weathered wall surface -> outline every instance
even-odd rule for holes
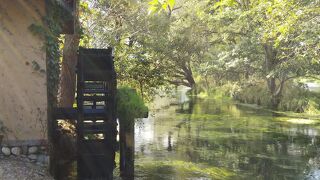
[[[39,37],[32,34],[28,28],[33,23],[41,24],[41,19],[45,14],[45,0],[1,0],[0,7],[0,127],[2,122],[3,126],[0,130],[0,134],[4,134],[4,140],[8,142],[17,142],[47,140],[47,110],[46,75],[46,55],[43,46],[44,40]]]

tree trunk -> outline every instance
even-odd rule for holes
[[[190,76],[189,76],[187,80],[189,84],[189,87],[191,87],[193,94],[196,95],[198,93],[197,88],[197,86],[194,79],[192,75]]]
[[[178,63],[177,65],[180,69],[181,67],[181,71],[177,72],[177,74],[173,74],[172,77],[172,78],[176,78],[173,80],[166,80],[170,83],[178,86],[181,85],[188,87],[189,87],[192,89],[192,93],[195,94],[197,94],[197,88],[196,83],[194,79],[191,67],[189,62],[185,62],[181,63]]]
[[[80,27],[79,18],[79,1],[77,0],[77,3],[74,14],[75,21],[74,19],[75,25],[74,34],[66,34],[65,37],[64,45],[63,50],[63,57],[61,67],[60,79],[59,86],[58,107],[73,107],[73,104],[75,100],[76,80],[76,69],[78,57],[77,53],[79,45],[80,37],[79,31]]]
[[[76,79],[76,74],[77,56],[77,52],[80,38],[78,34],[73,34],[75,35],[65,35],[65,41],[63,51],[63,58],[62,62],[60,78],[59,91],[58,106],[61,107],[72,107],[75,99]]]
[[[135,123],[134,122],[134,118],[130,119],[120,119],[120,130],[119,134],[120,140],[119,139],[120,145],[120,174],[123,179],[134,179],[134,127]]]
[[[197,94],[197,88],[196,83],[193,76],[192,70],[190,66],[190,64],[185,64],[183,68],[184,74],[185,74],[185,78],[187,81],[189,85],[189,86],[192,90],[193,94]]]
[[[278,106],[280,102],[280,100],[278,96],[276,96],[276,78],[272,77],[273,78],[268,78],[267,80],[269,91],[271,95],[271,98],[270,105],[272,109],[276,109]]]
[[[204,77],[205,81],[206,89],[209,93],[210,87],[208,79],[208,75],[205,75]]]
[[[143,89],[144,91],[143,86],[143,81],[139,81],[139,86],[142,100],[144,100],[144,92]]]
[[[267,78],[267,86],[270,93],[271,98],[270,101],[270,107],[273,109],[277,109],[281,101],[282,97],[282,91],[285,81],[286,80],[282,79],[280,80],[276,75],[270,74],[276,67],[277,63],[276,54],[277,56],[277,52],[270,44],[266,44],[264,45],[265,53],[265,66]],[[276,80],[279,79],[279,83],[277,86]]]
[[[66,34],[64,44],[63,53],[60,76],[59,87],[57,101],[57,107],[72,107],[75,98],[76,80],[77,51],[78,49],[80,37],[78,33],[79,25],[78,15],[79,9],[79,2],[77,1],[75,13],[75,33],[70,35]],[[59,179],[65,177],[67,172],[67,168],[71,166],[71,162],[74,155],[76,151],[74,148],[75,144],[72,140],[74,140],[73,136],[69,136],[62,131],[57,131],[58,127],[57,126],[52,129],[56,131],[56,137],[52,140],[52,144],[50,155],[50,166],[51,172],[55,177],[55,179]],[[66,142],[66,140],[70,140],[70,142]]]

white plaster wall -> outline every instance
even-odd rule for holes
[[[33,23],[41,24],[41,19],[45,14],[45,0],[1,0],[0,7],[0,118],[7,130],[3,140],[15,141],[32,140],[47,140],[47,104],[46,81],[46,55],[43,46],[44,40],[39,37],[32,34],[28,28]],[[39,70],[33,68],[38,64]]]

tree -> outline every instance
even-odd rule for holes
[[[75,29],[73,34],[67,34],[64,36],[64,40],[62,52],[63,57],[62,58],[61,65],[60,80],[59,84],[58,105],[60,107],[73,107],[73,104],[75,100],[76,80],[76,69],[78,56],[77,53],[79,45],[80,39],[80,35],[79,12],[79,1],[77,1],[75,10],[74,15]]]
[[[166,10],[164,11],[168,10],[170,15],[172,11],[173,11],[175,3],[175,0],[153,0],[148,3],[150,5],[149,8],[149,12],[151,13],[155,13],[160,12],[164,10]]]
[[[92,40],[89,46],[98,47],[102,47],[113,46],[115,50],[115,56],[120,80],[125,80],[127,83],[129,78],[133,82],[137,81],[137,87],[142,90],[141,85],[148,87],[143,89],[149,91],[151,89],[169,82],[178,85],[184,85],[195,88],[195,81],[193,77],[192,67],[196,63],[198,63],[200,58],[204,40],[196,37],[194,34],[201,33],[191,21],[186,13],[178,13],[177,10],[187,9],[191,6],[190,2],[186,8],[173,8],[173,1],[161,2],[168,6],[169,13],[158,13],[153,15],[149,15],[147,4],[139,2],[123,2],[113,1],[107,2],[101,1],[90,5],[96,10],[95,15],[90,21],[90,25],[86,27],[87,33],[91,35]],[[141,74],[137,76],[141,70],[143,64],[148,64],[149,68],[145,68]],[[152,1],[149,5],[155,5],[156,1]],[[180,21],[180,17],[184,18],[186,22]],[[196,15],[189,17],[197,20]],[[142,61],[148,63],[140,63]]]
[[[319,5],[319,1],[286,0],[258,1],[217,0],[201,1],[194,0],[180,1],[167,1],[153,0],[148,3],[137,1],[91,1],[87,3],[92,14],[83,14],[87,46],[94,47],[114,47],[115,51],[116,64],[118,71],[120,83],[129,83],[134,87],[152,94],[157,87],[169,84],[182,85],[197,89],[197,83],[205,82],[207,89],[209,89],[209,84],[220,85],[226,81],[243,82],[251,78],[264,79],[270,94],[270,103],[272,107],[277,107],[281,100],[286,81],[302,77],[310,77],[318,74],[319,65],[318,61],[319,47],[319,17],[317,13]]]
[[[291,79],[305,76],[318,75],[319,65],[316,53],[310,53],[310,51],[314,51],[319,44],[319,40],[314,33],[318,30],[307,30],[305,27],[307,22],[313,25],[319,22],[319,18],[314,14],[317,10],[315,2],[309,1],[308,2],[296,0],[276,1],[248,1],[223,0],[217,2],[209,9],[213,12],[212,17],[213,23],[220,25],[220,23],[225,25],[217,28],[215,33],[219,34],[223,41],[229,46],[224,53],[233,61],[237,57],[243,64],[247,60],[251,62],[247,69],[261,70],[257,71],[245,72],[252,75],[257,74],[266,80],[271,98],[271,106],[276,109],[279,103],[280,103],[285,82]],[[304,48],[300,48],[304,41],[309,42]]]

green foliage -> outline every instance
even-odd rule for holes
[[[216,87],[215,86],[214,91],[208,92],[212,95],[211,96],[213,95],[215,98],[220,99],[225,98],[227,97],[231,99],[231,98],[235,96],[235,94],[239,91],[240,87],[237,83],[232,83],[228,82],[226,83],[221,86]]]
[[[319,69],[318,63],[311,63],[316,62],[317,56],[309,56],[315,53],[305,53],[310,50],[312,51],[319,45],[318,37],[314,36],[314,33],[308,32],[309,37],[302,35],[311,30],[303,25],[307,22],[314,25],[313,32],[315,28],[319,30],[319,27],[315,25],[319,20],[318,18],[313,19],[312,21],[304,21],[315,16],[309,13],[317,5],[314,3],[307,3],[303,4],[299,1],[258,1],[254,2],[246,1],[235,3],[237,1],[221,1],[217,3],[220,11],[211,16],[217,27],[217,32],[226,46],[221,53],[225,54],[222,58],[226,58],[227,62],[238,62],[247,66],[237,66],[236,70],[240,73],[258,74],[265,77],[286,78],[288,77],[303,76],[309,73],[317,73],[315,68]],[[275,54],[273,66],[269,68],[265,66],[264,60],[267,55],[265,51],[265,46],[269,46]],[[298,49],[305,40],[314,42],[309,47],[305,46],[304,50]],[[224,28],[218,28],[220,24]],[[230,4],[227,2],[234,2]]]
[[[291,81],[287,83],[283,95],[282,100],[279,105],[278,109],[284,111],[290,111],[302,113],[303,112],[310,114],[318,113],[318,109],[320,108],[320,98],[319,94],[311,92],[306,88],[304,84],[299,83]],[[243,84],[235,91],[228,91],[232,93],[234,99],[242,103],[253,104],[260,105],[266,107],[270,107],[270,96],[267,90],[266,83],[263,81],[250,81]]]
[[[177,8],[172,8],[168,14],[164,13],[158,13],[155,15],[149,15],[148,10],[148,4],[144,2],[132,1],[103,1],[93,4],[89,12],[82,14],[82,18],[85,22],[85,34],[89,34],[88,46],[100,48],[111,46],[115,48],[115,63],[118,75],[119,84],[129,85],[139,90],[143,97],[155,94],[159,88],[171,86],[170,84],[178,85],[195,86],[193,74],[194,68],[201,63],[201,58],[206,50],[207,43],[204,34],[205,25],[197,14],[197,10],[202,6],[196,6],[196,9],[189,8],[195,5],[188,1],[183,7],[176,1]],[[173,1],[157,1],[157,3],[167,3],[173,6]]]
[[[236,83],[227,82],[220,86],[215,86],[208,89],[208,90],[204,88],[201,88],[202,83],[199,83],[198,87],[200,87],[199,93],[197,96],[198,98],[205,99],[211,99],[222,100],[225,102],[231,101],[237,92],[239,91],[240,87],[237,83]]]
[[[84,38],[82,42],[88,47],[100,48],[113,47],[115,50],[115,67],[117,72],[118,84],[123,85],[127,85],[138,90],[141,95],[144,99],[150,100],[152,95],[157,94],[157,89],[165,83],[164,78],[165,76],[163,72],[164,65],[160,63],[159,59],[154,57],[154,53],[149,51],[147,47],[142,45],[146,38],[148,19],[154,17],[148,16],[147,3],[132,1],[103,1],[92,3],[85,1],[82,5],[87,7],[82,10],[80,19],[84,25]]]
[[[260,101],[267,102],[267,99],[276,98],[281,100],[289,93],[290,80],[302,77],[314,77],[318,75],[320,71],[319,56],[314,52],[318,52],[320,45],[320,40],[316,32],[320,30],[319,24],[320,20],[314,12],[319,11],[319,1],[302,1],[298,0],[272,1],[244,1],[222,0],[216,2],[210,1],[205,9],[205,15],[208,20],[208,25],[211,25],[209,39],[216,44],[215,48],[210,50],[211,56],[211,60],[206,60],[204,65],[198,68],[199,72],[205,76],[198,83],[207,89],[218,86],[230,81],[240,84],[247,84],[243,88],[265,100],[260,100],[249,96],[254,96],[248,93],[245,99],[247,103]],[[300,100],[294,103],[303,106],[309,103],[304,103],[303,96]],[[265,84],[273,81],[277,82],[274,88]],[[260,81],[264,80],[265,82],[250,84],[249,79],[256,81]],[[291,92],[295,95],[300,94]],[[280,109],[286,109],[281,106]]]
[[[319,1],[288,0],[260,1],[254,1],[246,0],[242,1],[230,0],[209,1],[189,0],[153,0],[148,3],[141,1],[121,1],[113,0],[107,1],[103,0],[92,3],[86,0],[83,4],[84,10],[81,17],[84,28],[84,44],[89,47],[102,48],[112,46],[115,50],[115,63],[118,75],[119,84],[133,87],[139,90],[143,98],[152,96],[161,88],[172,85],[184,85],[198,90],[204,96],[206,91],[209,92],[221,87],[225,84],[246,84],[249,79],[258,83],[253,83],[250,90],[263,98],[262,102],[267,102],[269,98],[281,99],[285,97],[284,93],[288,93],[287,89],[291,80],[303,77],[312,77],[320,75],[319,51],[320,45],[319,33],[320,29],[319,8]],[[245,101],[257,103],[257,99],[250,97]],[[274,87],[263,85],[268,83],[277,82]]]
[[[128,87],[122,87],[118,89],[116,98],[117,104],[117,116],[120,120],[122,122],[131,121],[135,119],[133,118],[139,118],[143,117],[148,113],[148,109],[145,105],[141,97],[137,94],[135,90]]]
[[[60,52],[60,46],[61,42],[59,39],[60,34],[62,25],[62,20],[65,15],[60,3],[54,0],[49,0],[48,3],[49,9],[47,13],[47,16],[43,17],[43,25],[35,24],[30,24],[29,30],[35,34],[46,40],[44,47],[45,52],[46,50],[47,56],[47,77],[48,95],[51,103],[55,104],[55,97],[57,96],[58,90],[59,76],[60,70],[60,66],[59,64],[61,55]],[[40,69],[39,65],[35,62],[31,62],[35,70]],[[44,70],[39,70],[42,71]]]
[[[149,8],[149,12],[151,13],[155,13],[163,11],[161,10],[165,10],[169,9],[169,11],[172,11],[174,7],[175,3],[175,0],[153,0],[148,3],[150,5]]]
[[[248,81],[248,82],[241,84],[237,90],[233,92],[232,91],[233,97],[236,101],[237,100],[242,103],[255,104],[261,105],[267,107],[269,106],[270,102],[270,96],[268,91],[266,87],[266,83],[263,81]]]

